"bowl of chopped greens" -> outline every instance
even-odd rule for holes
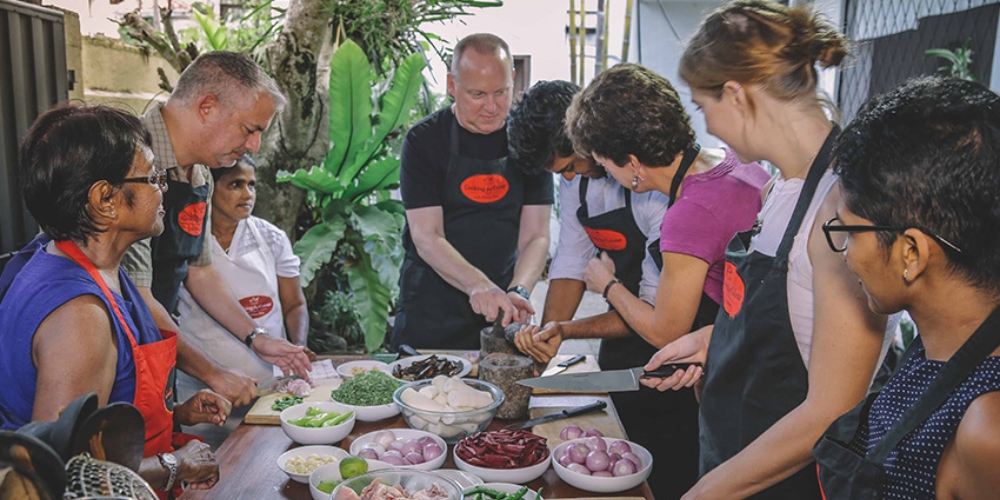
[[[283,410],[279,415],[281,428],[289,438],[298,443],[308,445],[328,445],[341,441],[353,430],[356,420],[356,413],[347,405],[334,402],[318,402],[314,403],[296,405]]]
[[[393,392],[404,384],[385,373],[377,370],[358,374],[352,378],[343,380],[340,386],[331,392],[331,399],[349,407],[355,412],[357,420],[368,422],[386,419],[399,414],[400,410],[393,400]]]

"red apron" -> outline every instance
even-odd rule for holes
[[[144,458],[175,450],[172,443],[173,425],[173,387],[172,380],[174,376],[177,351],[177,333],[160,329],[163,340],[145,345],[138,345],[113,296],[102,277],[88,257],[71,241],[57,241],[56,246],[87,271],[102,290],[129,339],[131,345],[136,371],[135,394],[133,404],[140,412],[145,422],[145,435]]]

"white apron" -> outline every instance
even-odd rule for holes
[[[284,320],[279,297],[275,258],[255,224],[247,218],[239,222],[228,253],[223,250],[213,235],[210,239],[213,249],[213,262],[234,296],[247,311],[256,324],[267,329],[269,335],[276,338],[285,338]],[[221,365],[242,370],[246,375],[257,380],[263,380],[273,376],[272,365],[260,359],[253,351],[216,321],[196,303],[188,290],[182,285],[178,309],[181,329],[188,338]]]

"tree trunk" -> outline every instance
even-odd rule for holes
[[[261,150],[257,155],[258,199],[255,214],[274,223],[295,240],[294,226],[306,192],[290,184],[278,184],[275,177],[278,170],[294,171],[319,165],[329,149],[328,123],[329,63],[333,50],[333,21],[326,15],[323,0],[293,0],[288,8],[285,26],[277,40],[266,48],[266,55],[269,71],[288,100],[287,106],[275,119],[263,138]]]

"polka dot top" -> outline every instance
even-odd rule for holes
[[[983,394],[1000,390],[1000,357],[989,357],[972,374],[960,384],[943,405],[924,422],[904,437],[890,453],[885,463],[886,478],[881,498],[887,500],[901,500],[934,499],[936,474],[943,451],[955,432],[965,412],[973,400]],[[927,360],[922,346],[889,382],[872,404],[866,424],[862,426],[859,437],[867,435],[867,452],[871,452],[876,444],[901,417],[906,409],[916,402],[925,391],[944,365],[943,361]]]

